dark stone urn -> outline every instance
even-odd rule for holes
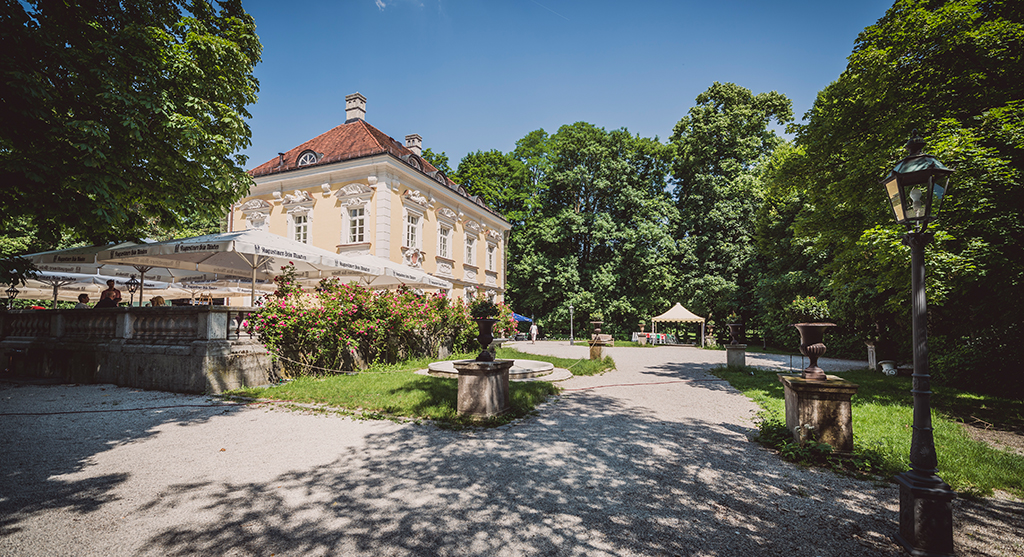
[[[742,343],[743,323],[730,323],[726,325],[729,327],[730,338],[731,344],[735,345]]]
[[[479,332],[477,339],[482,348],[482,352],[477,356],[476,361],[487,362],[495,361],[495,356],[488,348],[494,339],[493,334],[493,326],[497,321],[497,319],[487,318],[481,318],[476,320],[478,324]]]
[[[834,327],[834,323],[799,323],[794,325],[799,331],[801,343],[799,351],[810,359],[810,365],[803,370],[802,377],[807,380],[818,381],[825,381],[827,378],[825,373],[817,364],[818,359],[826,353],[826,346],[823,342],[823,336],[828,327]]]

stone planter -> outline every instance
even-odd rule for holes
[[[730,323],[726,325],[729,327],[730,339],[730,344],[736,345],[742,343],[743,323]]]
[[[489,362],[494,361],[495,357],[488,349],[491,343],[494,339],[493,334],[493,326],[498,320],[490,318],[480,318],[475,321],[477,321],[479,332],[477,339],[482,348],[482,352],[477,356],[476,361],[485,362]]]
[[[897,375],[896,362],[891,360],[885,360],[878,362],[882,369],[882,373],[887,376],[893,376]]]
[[[834,323],[799,323],[793,325],[798,329],[801,341],[800,352],[809,358],[810,362],[808,367],[803,370],[802,377],[807,380],[822,381],[827,380],[824,372],[817,364],[818,359],[826,352],[826,346],[823,342],[823,336],[828,327],[834,327]]]
[[[590,360],[598,360],[602,359],[602,348],[605,344],[601,339],[601,333],[602,331],[600,327],[603,323],[603,321],[592,321],[593,331],[589,345],[590,345]]]

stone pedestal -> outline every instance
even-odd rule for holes
[[[591,343],[590,346],[590,356],[589,356],[591,360],[602,360],[602,350],[603,344],[599,343]]]
[[[478,418],[486,418],[502,415],[511,411],[509,392],[509,369],[513,366],[514,360],[500,360],[488,361],[465,360],[454,362],[454,366],[459,373],[458,380],[457,409],[459,414]]]
[[[851,399],[858,389],[858,385],[833,375],[828,375],[825,380],[809,380],[794,374],[778,374],[779,379],[784,385],[786,417],[786,426],[792,432],[795,441],[800,442],[813,439],[831,445],[835,452],[841,454],[851,453],[853,449],[853,436]]]
[[[877,353],[875,345],[871,342],[866,343],[867,353],[867,360],[869,369],[873,371],[877,370]]]
[[[747,346],[746,344],[731,344],[726,345],[727,357],[727,367],[732,368],[741,368],[745,367],[745,350]]]

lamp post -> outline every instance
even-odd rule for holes
[[[130,294],[130,303],[129,307],[134,306],[134,293],[138,290],[140,283],[136,278],[134,274],[132,274],[129,279],[126,283],[126,286]]]
[[[19,290],[18,290],[13,283],[9,288],[5,291],[7,295],[8,301],[7,305],[8,309],[12,309],[14,300],[17,296],[19,294]]]
[[[568,307],[570,312],[570,345],[574,345],[573,319],[573,307],[570,303]]]
[[[900,487],[900,528],[894,539],[910,554],[916,556],[953,556],[952,501],[956,494],[938,477],[937,460],[932,427],[930,403],[930,377],[928,367],[924,249],[934,236],[926,231],[928,223],[936,218],[947,190],[949,177],[953,172],[932,156],[923,153],[925,144],[915,131],[907,144],[908,156],[901,160],[883,181],[897,223],[904,225],[909,229],[902,241],[911,248],[913,364],[913,419],[910,470],[895,477]]]

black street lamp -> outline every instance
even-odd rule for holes
[[[910,470],[895,477],[900,487],[900,528],[894,539],[910,554],[916,556],[953,556],[952,500],[957,495],[937,474],[937,458],[932,427],[930,403],[930,376],[928,368],[924,249],[934,236],[926,231],[927,225],[936,218],[947,190],[949,177],[953,172],[934,157],[923,153],[924,141],[915,132],[907,144],[908,156],[901,160],[883,181],[897,223],[907,226],[908,230],[902,241],[911,248],[913,363],[914,367],[912,392],[914,400],[912,438],[910,453]]]
[[[574,345],[573,319],[573,311],[574,309],[572,304],[570,303],[568,307],[570,314],[570,345]]]
[[[8,309],[12,309],[14,300],[17,296],[19,294],[19,290],[13,284],[5,291],[8,299],[8,303],[7,305]]]
[[[129,279],[126,283],[126,287],[130,294],[130,303],[129,307],[132,307],[134,304],[134,294],[138,289],[141,283],[136,279],[134,274],[132,274]]]

